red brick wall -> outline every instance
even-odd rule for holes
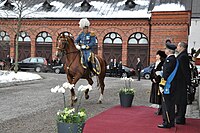
[[[170,39],[173,44],[177,45],[179,43],[177,42],[183,41],[187,42],[188,40],[189,31],[190,21],[190,12],[184,11],[180,12],[152,12],[151,25],[151,29],[150,54],[150,62],[154,62],[155,60],[155,55],[158,49],[163,50],[164,50],[165,46],[165,41],[168,39]]]
[[[147,64],[155,61],[155,54],[158,49],[164,49],[165,40],[170,39],[175,45],[180,41],[186,41],[187,43],[188,38],[188,34],[190,22],[190,12],[184,11],[186,12],[152,12],[152,16],[151,19],[89,19],[91,23],[90,30],[95,31],[98,41],[98,55],[102,56],[103,51],[102,46],[104,36],[110,32],[117,32],[121,36],[123,41],[122,52],[122,60],[123,64],[127,64],[127,42],[130,35],[136,32],[140,32],[144,34],[148,37],[150,49],[147,53],[149,57]],[[35,43],[36,37],[40,32],[45,31],[49,33],[52,37],[53,42],[52,43],[53,48],[52,49],[52,56],[54,56],[56,49],[56,40],[59,33],[64,32],[70,32],[75,38],[81,30],[78,24],[79,20],[73,19],[58,19],[54,20],[46,19],[27,19],[22,21],[22,27],[21,31],[25,31],[30,35],[31,41],[31,56],[35,56]],[[6,26],[7,24],[11,25],[15,25],[13,20],[2,20],[0,23],[0,30],[6,31],[10,36],[11,42],[10,55],[14,57],[14,40],[15,34],[11,27]]]

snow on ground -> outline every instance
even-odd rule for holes
[[[0,70],[0,83],[7,83],[12,82],[27,81],[41,79],[43,78],[39,75],[34,73],[26,72],[19,72],[15,73],[14,71],[6,71]]]

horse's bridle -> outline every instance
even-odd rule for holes
[[[63,56],[63,52],[66,56],[72,53],[77,53],[74,57],[74,59],[68,64],[67,68],[69,71],[69,68],[73,62],[76,58],[79,53],[79,50],[68,52],[66,52],[66,49],[68,42],[67,38],[65,39],[60,40],[63,42],[61,42],[62,44],[62,48],[58,47],[56,48],[59,49],[61,51],[62,55],[61,59]]]

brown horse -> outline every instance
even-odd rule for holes
[[[89,68],[85,69],[83,67],[81,63],[81,52],[75,48],[74,40],[69,36],[65,36],[64,34],[58,37],[57,46],[58,49],[56,53],[58,54],[55,54],[59,57],[63,57],[64,53],[66,56],[66,63],[64,64],[64,68],[65,72],[67,75],[68,82],[75,85],[81,77],[87,80],[90,85],[94,84],[93,83],[93,81],[91,77],[91,71]],[[97,76],[97,86],[100,87],[101,90],[99,100],[98,98],[98,103],[102,103],[104,90],[105,85],[104,82],[105,77],[106,73],[106,62],[101,57],[97,56],[96,56],[100,64],[101,70],[100,72]],[[71,107],[77,100],[77,98],[73,87],[71,90]],[[85,92],[85,98],[88,99],[89,97],[89,93],[88,95],[89,90],[88,88]]]

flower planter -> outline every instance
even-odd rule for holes
[[[120,101],[120,105],[123,107],[131,107],[132,105],[133,100],[134,96],[133,94],[129,94],[119,93]]]
[[[59,122],[57,123],[58,133],[82,133],[85,123],[67,123]]]

